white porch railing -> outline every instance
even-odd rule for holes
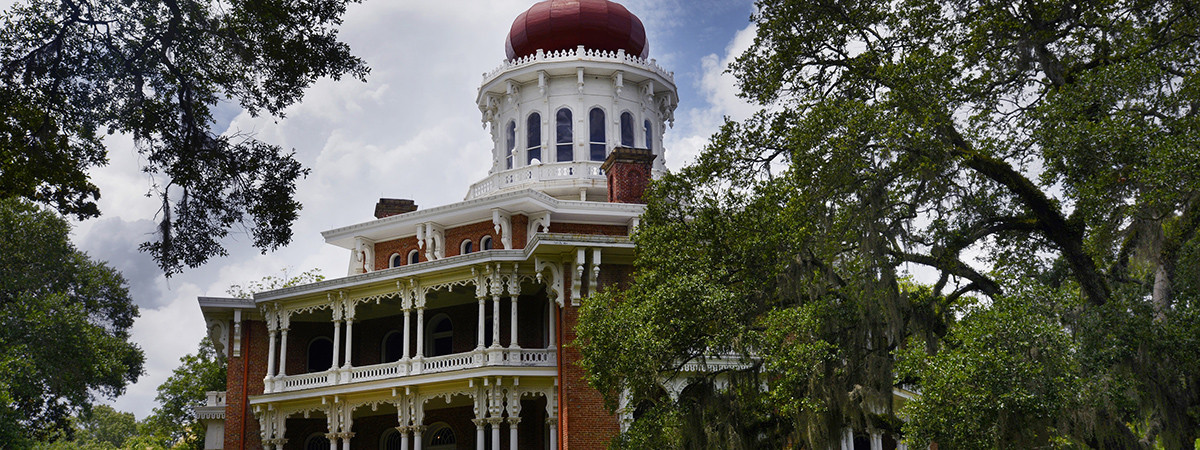
[[[586,179],[605,180],[605,176],[600,168],[602,161],[577,161],[560,163],[545,163],[537,165],[521,167],[492,174],[483,180],[476,183],[469,190],[468,199],[478,198],[510,188],[542,182],[564,180]]]
[[[472,368],[495,366],[554,367],[557,363],[555,349],[527,349],[491,348],[486,349],[419,359],[406,359],[398,361],[367,366],[345,368],[305,374],[278,377],[265,383],[265,393],[274,393],[360,382],[372,381],[424,374],[448,372]]]

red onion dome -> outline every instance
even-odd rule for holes
[[[648,54],[648,44],[642,22],[622,5],[606,0],[546,0],[535,4],[515,19],[506,42],[507,58],[512,59],[534,54],[539,48],[547,52],[560,50],[573,49],[581,45],[590,50],[618,51],[623,49],[628,54],[646,58]]]

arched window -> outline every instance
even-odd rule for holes
[[[307,373],[326,371],[333,366],[333,343],[331,339],[324,337],[318,337],[309,342],[307,354]]]
[[[384,363],[397,361],[403,358],[405,353],[404,344],[404,337],[402,332],[398,331],[391,331],[384,336],[382,346],[382,353],[381,358]]]
[[[645,148],[653,150],[653,142],[654,142],[651,122],[648,120],[644,121],[645,139]]]
[[[605,114],[603,110],[597,107],[590,110],[589,115],[589,130],[590,152],[590,159],[594,161],[603,161],[606,157],[606,149]]]
[[[481,238],[481,250],[489,250],[493,249],[493,241],[491,236],[485,236]]]
[[[464,255],[474,252],[472,240],[467,239],[463,241],[460,245],[460,254]]]
[[[398,267],[402,265],[404,260],[400,254],[396,253],[390,256],[389,261],[389,267]]]
[[[452,449],[456,448],[456,437],[452,429],[447,425],[443,423],[439,423],[430,427],[431,431],[428,435],[428,442],[426,448],[430,450],[435,450]]]
[[[444,314],[439,314],[429,321],[426,327],[425,351],[428,356],[439,356],[453,353],[453,326],[448,316]]]
[[[528,117],[527,124],[527,146],[526,150],[527,160],[527,165],[533,164],[534,159],[541,161],[541,121],[540,114],[535,112]]]
[[[510,122],[507,128],[506,137],[506,169],[513,169],[513,151],[515,150],[516,140],[516,128],[515,121],[510,121]]]
[[[394,428],[388,428],[381,434],[379,445],[380,450],[400,450],[403,442],[403,436]]]
[[[620,117],[620,128],[621,146],[631,148],[634,146],[634,131],[633,118],[632,114],[628,112],[623,112]]]
[[[566,108],[560,108],[556,114],[556,161],[561,162],[574,161],[573,148],[573,132],[572,113],[570,109]]]
[[[305,440],[304,447],[305,450],[328,450],[330,446],[328,439],[323,434],[318,432],[311,435]]]
[[[408,259],[409,264],[417,264],[419,261],[420,256],[419,251],[414,249],[409,252]]]

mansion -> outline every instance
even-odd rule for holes
[[[537,3],[516,18],[506,41],[506,61],[484,75],[475,100],[493,143],[489,175],[470,186],[462,202],[419,210],[412,200],[381,199],[374,210],[376,219],[322,232],[327,243],[346,249],[349,265],[346,277],[255,294],[252,299],[202,297],[198,300],[214,343],[225,356],[228,369],[227,390],[213,393],[196,415],[208,424],[205,448],[286,450],[603,449],[633,415],[626,407],[610,414],[598,393],[585,382],[578,349],[572,346],[581,302],[598,289],[631,281],[634,246],[630,236],[644,210],[641,198],[651,179],[664,171],[663,129],[672,123],[678,96],[672,75],[651,59],[642,21],[618,4],[604,0],[550,0]],[[676,397],[686,388],[686,375],[705,368],[692,365],[676,379],[663,380],[665,392]],[[871,449],[896,448],[877,435],[868,437]],[[739,367],[742,362],[717,358],[707,366]]]

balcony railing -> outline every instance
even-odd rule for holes
[[[600,180],[605,180],[605,176],[601,168],[602,162],[594,161],[573,161],[575,162],[547,163],[521,167],[492,174],[483,180],[476,183],[470,188],[467,198],[472,199],[485,196],[511,188],[515,188],[542,182],[583,179]]]
[[[555,349],[486,348],[481,350],[418,359],[414,358],[367,366],[332,369],[322,372],[283,376],[268,380],[264,384],[264,393],[275,393],[388,379],[425,374],[441,373],[474,368],[489,367],[555,367],[557,363]]]

